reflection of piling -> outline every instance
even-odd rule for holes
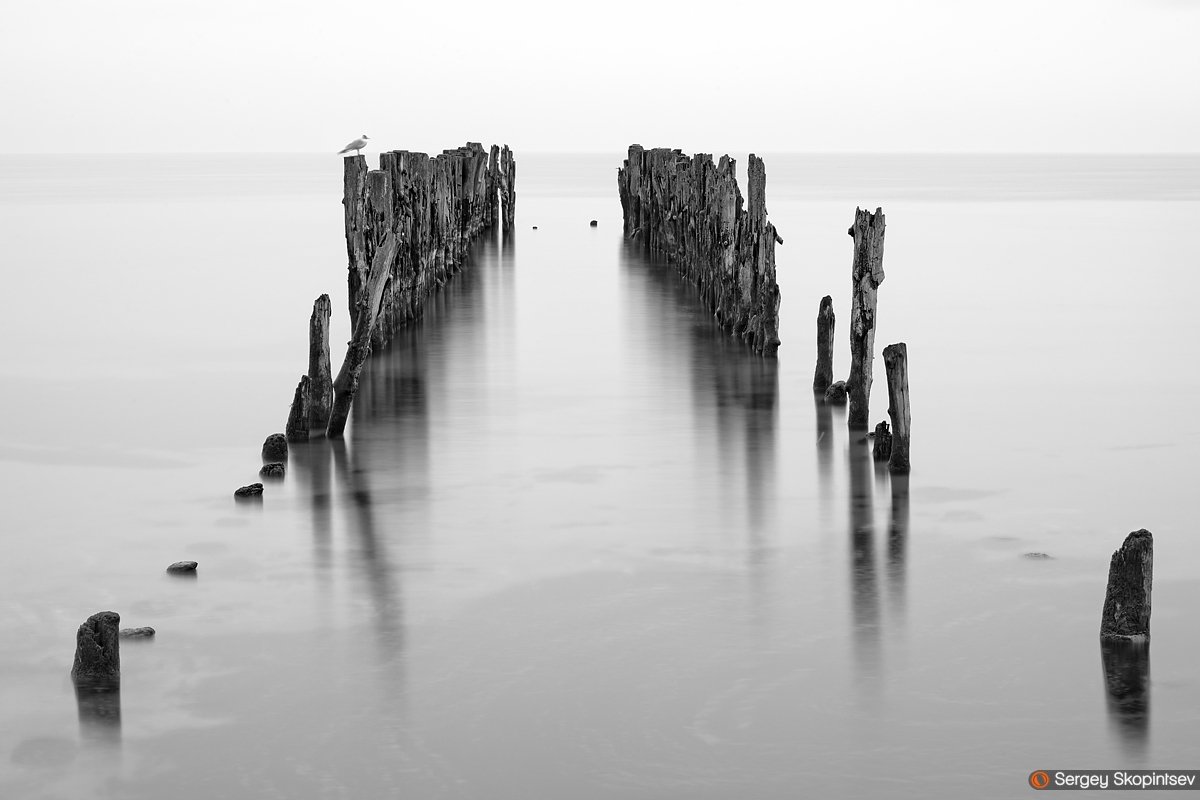
[[[1109,718],[1125,744],[1131,749],[1138,751],[1144,750],[1149,724],[1149,642],[1113,639],[1101,641],[1102,666],[1105,680]]]
[[[889,399],[889,414],[892,422],[891,445],[888,467],[890,472],[906,474],[910,471],[909,447],[911,422],[907,368],[907,351],[905,342],[887,346],[883,352],[883,356],[887,378]]]
[[[891,475],[891,512],[889,529],[887,554],[889,590],[892,604],[897,611],[902,610],[905,604],[906,560],[907,541],[909,526],[909,476],[902,474]]]
[[[1102,615],[1101,640],[1121,640],[1148,641],[1150,633],[1151,599],[1153,556],[1153,536],[1148,530],[1142,529],[1130,533],[1111,559],[1108,583]]]
[[[75,690],[77,702],[81,737],[84,741],[99,744],[119,744],[121,736],[121,706],[119,685],[100,686],[76,685]]]
[[[869,425],[869,399],[873,379],[872,372],[873,350],[878,287],[885,277],[882,265],[884,242],[885,218],[880,208],[874,214],[856,208],[855,220],[848,232],[854,239],[854,252],[852,268],[852,302],[850,328],[851,365],[847,386],[849,402],[848,426],[853,429],[866,429]]]
[[[834,314],[832,297],[827,295],[821,299],[817,319],[817,357],[813,385],[813,391],[823,393],[833,383],[833,352],[836,320]]]
[[[852,579],[853,583],[852,604],[856,645],[861,667],[874,667],[878,660],[879,638],[879,597],[874,544],[874,514],[871,483],[871,462],[866,443],[860,441],[849,443],[850,535],[852,551]]]

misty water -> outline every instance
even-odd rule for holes
[[[715,798],[1024,796],[1032,769],[1194,768],[1200,717],[1200,547],[1195,524],[1200,264],[1200,157],[766,156],[768,212],[786,243],[777,250],[782,346],[777,360],[759,358],[716,329],[691,288],[623,242],[614,171],[624,155],[517,155],[517,225],[512,237],[480,242],[469,265],[369,367],[344,442],[294,446],[286,479],[268,484],[261,504],[235,504],[233,489],[256,480],[263,438],[282,429],[297,379],[307,366],[307,322],[314,297],[332,295],[335,368],[348,335],[340,160],[332,156],[0,156],[0,257],[3,261],[0,457],[5,545],[0,565],[0,796],[7,798]],[[831,293],[838,317],[836,373],[847,373],[851,240],[846,234],[856,205],[885,208],[888,227],[878,317],[872,423],[887,417],[882,346],[906,341],[910,368],[913,474],[898,480],[872,463],[867,442],[811,393],[817,303]],[[1152,669],[1104,666],[1097,637],[1109,557],[1130,530],[1147,527],[1156,540]],[[153,641],[123,641],[121,692],[101,705],[77,698],[68,675],[78,624],[101,609],[158,630]],[[198,560],[195,579],[165,575],[169,562]]]

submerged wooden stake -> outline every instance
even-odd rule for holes
[[[850,330],[851,365],[847,386],[849,399],[848,426],[853,429],[865,429],[869,427],[869,400],[873,377],[873,350],[878,287],[885,277],[882,264],[884,246],[885,218],[880,207],[874,214],[856,207],[854,223],[847,232],[855,240],[852,267],[852,300]]]
[[[910,470],[909,450],[911,425],[907,368],[907,353],[906,344],[902,342],[886,346],[883,355],[888,386],[889,406],[888,410],[891,421],[891,448],[888,464],[889,472],[907,474]]]
[[[833,301],[831,296],[827,295],[821,299],[816,323],[817,327],[817,357],[813,385],[814,392],[824,392],[833,382],[833,352],[836,322],[833,307]]]
[[[1100,632],[1102,640],[1148,641],[1150,633],[1151,599],[1153,559],[1153,536],[1148,530],[1140,529],[1129,534],[1120,548],[1114,552],[1111,561]]]

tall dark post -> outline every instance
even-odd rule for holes
[[[309,390],[308,428],[310,432],[322,432],[327,425],[332,408],[334,395],[329,340],[329,328],[331,316],[331,302],[328,294],[322,294],[314,303],[309,325],[309,364],[308,368]]]
[[[887,378],[889,399],[889,414],[892,422],[891,445],[888,467],[890,472],[906,474],[910,471],[909,449],[911,420],[910,415],[908,378],[907,373],[907,351],[905,342],[887,346],[884,350],[883,355]]]
[[[1149,641],[1150,629],[1153,553],[1153,536],[1148,530],[1140,529],[1129,534],[1119,549],[1112,554],[1100,632],[1102,640]]]
[[[884,245],[885,217],[880,207],[874,214],[856,207],[854,223],[848,231],[855,241],[852,268],[852,300],[850,330],[851,366],[847,387],[849,397],[848,426],[853,429],[867,429],[869,425],[869,400],[873,377],[872,369],[878,286],[885,278],[882,266]]]
[[[300,379],[295,392],[288,419],[285,428],[285,436],[288,442],[303,442],[309,440],[310,400],[310,380],[308,375],[303,375]]]
[[[817,357],[813,385],[813,391],[823,393],[833,382],[833,352],[835,332],[835,317],[832,297],[827,295],[821,299],[816,323],[817,327]]]

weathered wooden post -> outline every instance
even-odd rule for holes
[[[332,408],[334,394],[330,355],[329,336],[329,327],[331,316],[331,303],[328,294],[322,294],[314,303],[309,325],[309,406],[308,427],[309,431],[325,431]]]
[[[724,155],[715,164],[710,154],[685,155],[679,150],[660,148],[649,150],[633,144],[617,176],[625,236],[655,256],[670,261],[681,276],[698,287],[703,302],[712,311],[719,325],[764,355],[775,355],[779,346],[778,329],[779,290],[777,286],[774,249],[784,241],[768,218],[765,202],[766,175],[764,161],[751,153],[747,171],[748,196],[745,201],[737,185],[735,161]]]
[[[1100,630],[1101,640],[1126,640],[1136,642],[1148,642],[1150,633],[1151,599],[1153,556],[1153,536],[1148,530],[1141,529],[1128,534],[1121,547],[1112,555]]]
[[[887,346],[883,352],[889,395],[889,414],[892,423],[891,442],[891,450],[888,462],[889,472],[907,474],[910,470],[909,450],[911,425],[907,368],[907,355],[906,344],[902,342]]]
[[[887,461],[890,459],[892,446],[892,435],[887,421],[881,421],[876,426],[874,430],[872,453],[873,460],[878,461]]]
[[[389,232],[383,244],[375,253],[368,279],[362,305],[355,317],[354,331],[341,367],[334,383],[335,398],[326,435],[330,438],[342,438],[358,385],[361,371],[371,351],[372,338],[384,290],[390,276],[388,268],[398,248],[398,237]]]
[[[852,267],[852,300],[850,330],[851,366],[847,386],[849,399],[848,426],[853,429],[867,429],[869,425],[869,401],[872,382],[873,349],[878,287],[885,277],[882,264],[884,246],[885,218],[880,207],[874,214],[856,207],[854,223],[847,232],[855,240]]]
[[[77,643],[71,675],[76,685],[99,688],[119,686],[120,676],[119,633],[120,615],[112,611],[104,611],[91,615],[77,630]]]
[[[288,419],[285,428],[285,436],[288,442],[303,442],[309,440],[310,400],[310,380],[308,375],[303,375],[300,379],[295,392]]]
[[[821,299],[816,323],[817,327],[817,358],[813,386],[814,392],[824,393],[833,382],[833,352],[835,332],[835,317],[832,297],[827,295]]]

